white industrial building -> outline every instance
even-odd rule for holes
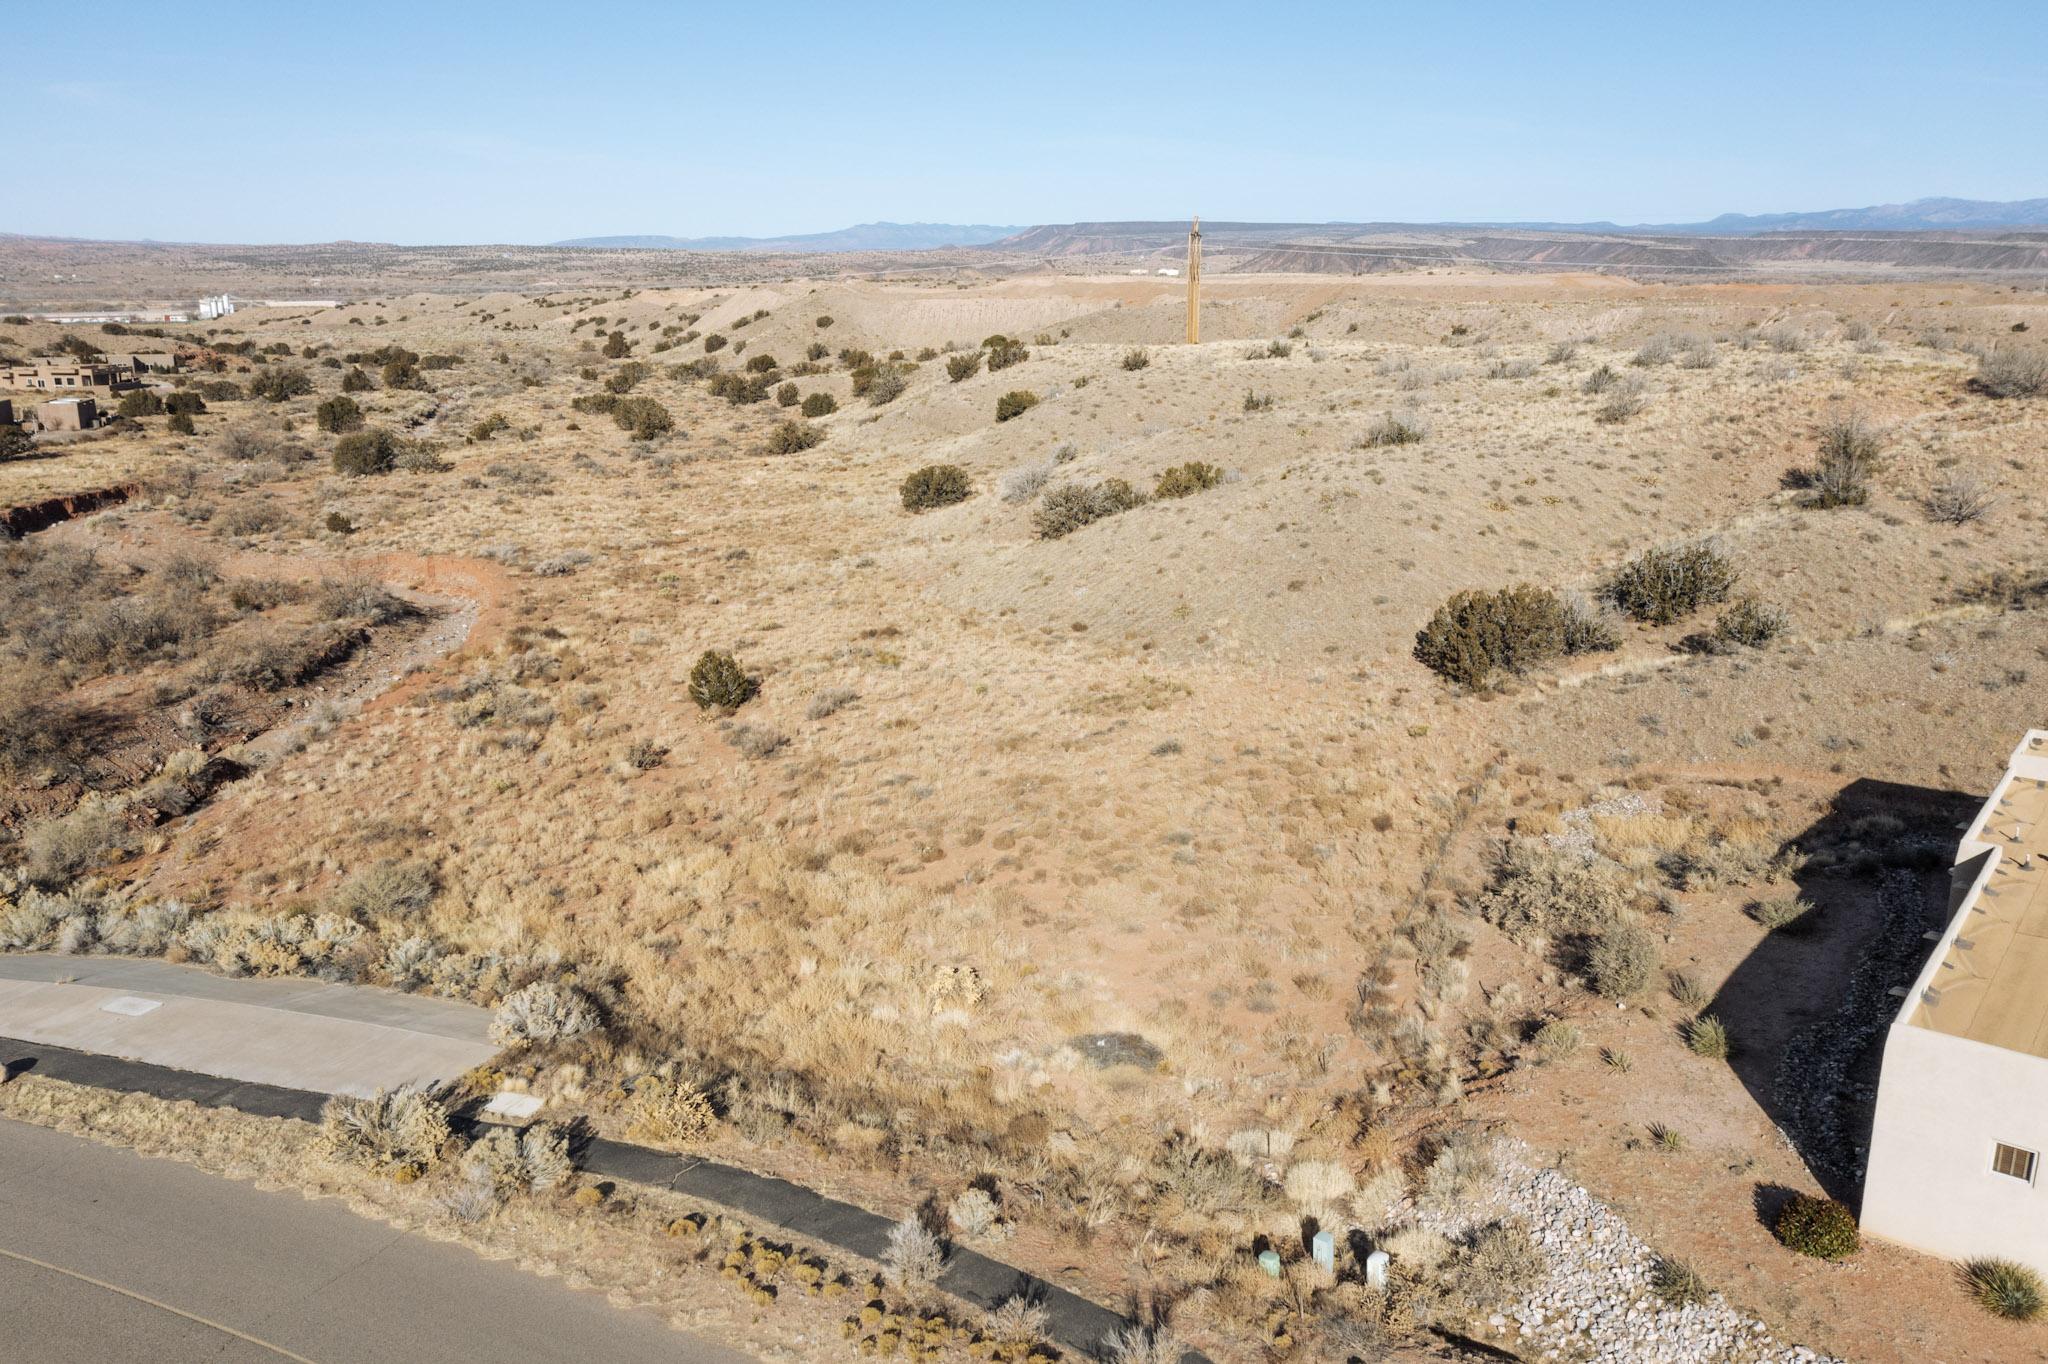
[[[2014,750],[2005,773],[1963,836],[1952,875],[1951,917],[1905,1000],[1887,1032],[1860,1218],[1865,1232],[1955,1261],[1998,1255],[2048,1273],[2048,1190],[2043,1187],[2042,1155],[2048,1152],[2048,731],[2031,730]]]

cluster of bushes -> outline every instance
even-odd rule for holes
[[[814,392],[804,397],[800,409],[802,415],[806,418],[816,418],[829,415],[837,411],[837,402],[831,395],[823,392]]]
[[[629,432],[635,439],[650,440],[673,431],[674,423],[671,412],[659,401],[644,397],[625,397],[617,400],[609,410],[614,422],[621,429]]]
[[[772,387],[771,375],[758,373],[727,372],[713,374],[707,385],[710,395],[724,399],[734,406],[749,405],[765,401]]]
[[[1121,513],[1146,502],[1146,495],[1121,479],[1111,478],[1095,484],[1068,484],[1046,494],[1034,516],[1034,527],[1039,539],[1060,538],[1096,521]]]
[[[1000,334],[996,334],[985,338],[982,344],[988,370],[993,373],[1023,362],[1029,358],[1030,353],[1027,347],[1021,342]]]
[[[908,388],[907,368],[895,363],[876,368],[863,384],[861,373],[855,373],[854,380],[856,394],[865,397],[871,406],[883,406],[893,401]]]
[[[304,370],[294,367],[280,367],[267,370],[257,376],[250,382],[248,391],[251,396],[275,403],[282,403],[292,398],[309,394],[314,391],[313,383]]]
[[[637,361],[631,361],[618,367],[605,381],[605,390],[616,395],[625,395],[652,374],[651,366]]]
[[[947,374],[951,382],[960,383],[980,372],[983,362],[983,353],[977,350],[960,352],[949,357],[946,363]]]
[[[1615,649],[1619,643],[1613,629],[1581,600],[1527,584],[1491,591],[1464,591],[1450,598],[1417,635],[1414,658],[1450,681],[1471,688],[1481,688],[1501,674],[1518,674],[1549,658]]]

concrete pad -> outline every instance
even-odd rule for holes
[[[372,988],[302,980],[232,979],[151,960],[52,954],[0,955],[0,1035],[228,1078],[315,1092],[366,1095],[376,1090],[445,1082],[490,1059],[499,1050],[488,1038],[489,1011],[474,1006]]]

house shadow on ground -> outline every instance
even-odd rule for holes
[[[1909,987],[1933,947],[1924,935],[1945,925],[1949,907],[1949,872],[1962,830],[1983,798],[1956,792],[1861,778],[1844,788],[1824,815],[1787,842],[1805,858],[1789,885],[1755,887],[1751,898],[1764,901],[1793,893],[1815,907],[1798,923],[1768,933],[1702,1010],[1726,1024],[1733,1048],[1729,1064],[1752,1097],[1779,1128],[1825,1191],[1853,1207],[1858,1204],[1886,1029],[1904,1000],[1893,991]]]

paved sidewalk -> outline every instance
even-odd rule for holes
[[[488,1039],[489,1012],[476,1006],[380,989],[295,979],[227,978],[196,968],[143,959],[39,953],[0,955],[0,1034],[232,1079],[325,1093],[369,1094],[375,1090],[440,1083],[490,1059],[499,1049]]]
[[[600,1138],[588,1141],[574,1152],[578,1167],[593,1174],[667,1188],[760,1218],[799,1236],[873,1259],[881,1255],[892,1220],[784,1180],[711,1161]],[[0,1034],[0,1062],[13,1070],[109,1090],[133,1092],[262,1115],[317,1121],[324,1094],[261,1084],[239,1083],[47,1045],[25,1045]],[[986,1309],[1022,1292],[1046,1303],[1053,1342],[1086,1358],[1096,1357],[1106,1338],[1129,1322],[1123,1315],[1009,1265],[963,1247],[954,1247],[937,1281],[948,1293]],[[1188,1350],[1179,1364],[1209,1364],[1205,1355]],[[458,1130],[474,1130],[474,1125],[457,1120]]]

